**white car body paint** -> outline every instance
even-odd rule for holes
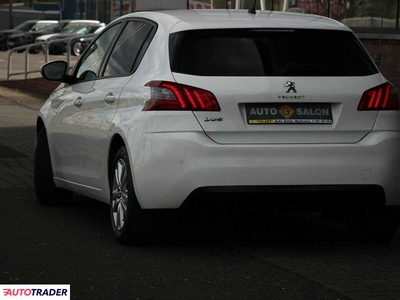
[[[296,28],[325,29],[351,31],[341,23],[318,16],[275,12],[259,12],[254,16],[238,11],[220,10],[218,14],[206,10],[189,12],[142,12],[126,15],[120,18],[148,18],[158,24],[158,29],[137,70],[130,76],[94,80],[64,87],[54,92],[43,106],[39,115],[44,121],[48,134],[56,186],[67,188],[109,204],[108,161],[109,144],[115,135],[121,136],[128,150],[136,195],[142,208],[179,208],[193,191],[202,187],[237,186],[376,185],[383,187],[387,205],[400,205],[400,111],[356,111],[363,91],[387,82],[380,73],[359,78],[293,77],[205,77],[175,73],[170,69],[168,41],[170,33],[201,28]],[[295,80],[298,93],[306,103],[328,102],[332,104],[333,123],[320,125],[250,125],[246,123],[245,103],[278,102],[287,89],[283,84],[290,80]],[[153,80],[173,81],[213,91],[222,111],[142,111],[144,105],[150,98],[150,88],[144,85]],[[104,97],[111,92],[115,95],[115,102],[110,105],[103,104]],[[82,108],[75,108],[73,104],[80,96],[83,101]],[[205,118],[223,118],[221,122],[207,122]],[[289,104],[296,99],[284,100]],[[103,105],[95,105],[98,100]]]

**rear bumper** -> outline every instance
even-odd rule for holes
[[[52,43],[49,45],[49,49],[50,51],[54,51],[61,52],[63,49],[64,45],[61,43]]]
[[[301,187],[311,191],[318,187],[378,187],[382,192],[383,203],[387,205],[400,205],[400,132],[383,131],[370,134],[357,144],[297,144],[275,145],[221,145],[214,143],[201,132],[169,133],[161,133],[147,134],[140,154],[131,157],[135,190],[142,208],[179,208],[194,191],[204,188],[234,188],[241,187],[267,190],[272,187]],[[326,188],[326,195],[331,192]]]
[[[39,45],[35,46],[31,46],[30,50],[31,49],[33,51],[39,51],[37,52],[42,51],[44,50],[44,46],[46,45]]]

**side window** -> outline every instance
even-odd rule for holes
[[[147,23],[132,21],[127,24],[119,38],[111,55],[105,70],[104,76],[126,76],[132,72],[139,62],[138,59],[142,49],[145,50],[147,39],[153,28],[153,26]]]
[[[76,75],[78,78],[85,79],[93,79],[93,77],[99,77],[99,74],[102,62],[111,44],[113,39],[118,32],[121,26],[121,22],[103,31],[101,35],[90,48],[80,62]],[[86,77],[89,73],[90,78]]]

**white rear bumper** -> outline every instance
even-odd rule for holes
[[[138,155],[131,155],[135,190],[142,208],[179,208],[192,191],[200,187],[267,186],[370,185],[378,185],[384,188],[386,199],[386,205],[400,205],[400,132],[389,131],[373,132],[357,144],[297,144],[275,145],[221,145],[214,143],[201,132],[180,132],[147,134],[143,142],[144,147]]]

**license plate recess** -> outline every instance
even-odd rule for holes
[[[251,104],[245,104],[246,110],[247,123],[252,125],[267,124],[332,124],[332,118],[331,103],[253,103]]]

